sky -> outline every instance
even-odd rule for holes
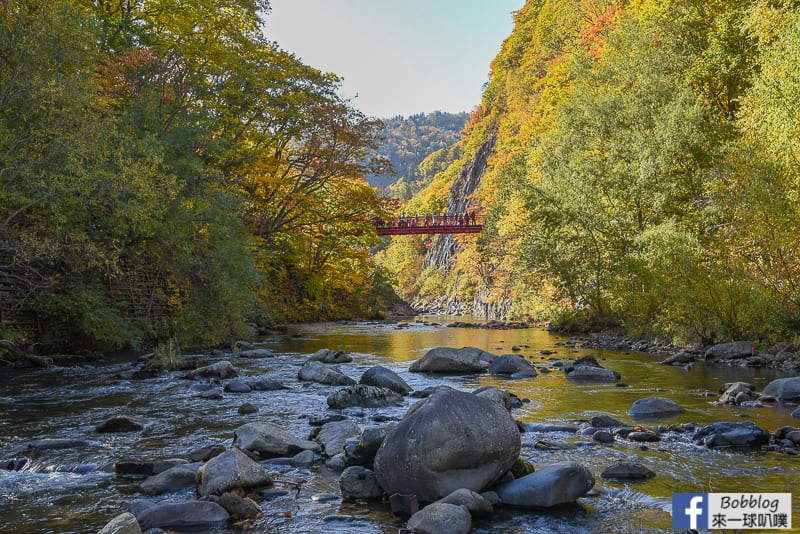
[[[381,118],[437,111],[456,112],[469,111],[480,103],[482,86],[488,81],[490,63],[513,28],[513,11],[522,7],[524,0],[270,0],[272,11],[266,16],[265,31],[267,38],[296,55],[305,63],[326,72],[332,72],[343,78],[342,95],[353,99],[353,106],[367,115]]]

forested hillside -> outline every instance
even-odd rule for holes
[[[460,142],[461,157],[407,204],[406,214],[424,213],[445,208],[451,184],[491,139],[492,153],[478,189],[468,201],[484,212],[488,222],[481,236],[460,238],[457,252],[442,263],[417,260],[424,247],[413,237],[398,237],[379,259],[393,272],[404,296],[424,303],[443,298],[462,303],[470,311],[551,320],[567,325],[622,325],[630,331],[686,342],[739,338],[790,339],[800,334],[800,169],[796,163],[800,147],[800,78],[800,8],[792,1],[668,0],[607,1],[531,0],[515,15],[515,29],[492,64],[492,79]]]
[[[407,117],[398,116],[384,120],[383,140],[377,151],[379,155],[385,157],[391,163],[394,174],[377,174],[366,177],[369,183],[382,188],[393,186],[392,193],[401,198],[406,197],[422,188],[434,174],[420,166],[429,155],[436,153],[434,160],[439,161],[446,157],[450,148],[459,140],[460,133],[468,118],[468,113],[453,114],[437,111],[429,114],[418,114]]]
[[[267,0],[198,1],[177,3],[170,0],[111,1],[59,0],[52,2],[13,0],[0,3],[0,296],[0,337],[23,335],[52,348],[135,346],[168,339],[186,343],[230,341],[251,332],[257,324],[372,314],[382,305],[371,296],[381,279],[367,251],[375,239],[369,219],[383,214],[383,202],[363,177],[383,170],[382,159],[373,157],[383,123],[364,116],[336,94],[340,80],[303,64],[262,35],[261,17],[270,10]]]

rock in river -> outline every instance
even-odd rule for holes
[[[405,395],[411,392],[412,388],[395,372],[383,366],[374,366],[364,372],[359,381],[360,384],[390,389],[401,395]]]
[[[535,508],[544,508],[572,502],[585,495],[595,484],[595,479],[587,468],[574,462],[563,462],[544,467],[533,473],[499,486],[496,490],[503,504],[516,507]]]
[[[303,365],[298,374],[299,381],[311,381],[329,385],[353,385],[357,382],[341,372],[337,367],[325,364],[318,361],[310,360]]]
[[[216,503],[208,501],[191,501],[176,503],[163,503],[147,508],[136,516],[142,530],[154,529],[173,530],[208,530],[221,527],[227,523],[229,515],[221,506]]]
[[[250,455],[260,458],[284,457],[295,454],[303,450],[319,451],[320,447],[315,443],[298,438],[286,430],[270,423],[262,422],[255,422],[242,425],[234,431],[234,437],[233,446],[247,452]]]
[[[637,400],[633,403],[628,411],[628,415],[634,418],[654,418],[667,417],[685,412],[685,409],[673,401],[662,397],[648,397]]]
[[[358,384],[340,389],[328,396],[327,403],[330,408],[336,409],[340,409],[357,406],[370,408],[379,407],[402,403],[403,397],[398,393],[390,389],[386,388]]]
[[[379,482],[387,493],[416,494],[421,502],[432,502],[460,488],[480,491],[500,477],[514,465],[520,450],[520,434],[516,424],[506,409],[491,401],[469,393],[448,389],[439,392],[413,406],[402,420],[387,436],[378,451],[374,464]]]
[[[532,376],[536,376],[536,372],[534,366],[523,357],[519,355],[511,354],[507,354],[499,357],[492,361],[488,369],[489,374],[506,375],[513,375],[517,373],[528,373]]]
[[[710,448],[757,448],[769,442],[769,433],[750,421],[742,422],[718,422],[707,425],[697,430],[693,436],[693,440],[699,444],[703,444]]]
[[[783,401],[792,401],[800,399],[800,377],[790,377],[773,380],[763,389],[762,395],[774,397],[775,399]]]
[[[429,350],[424,357],[416,361],[410,366],[409,371],[414,372],[449,373],[484,373],[496,356],[482,350],[472,347],[458,349],[442,347]]]
[[[198,472],[199,484],[198,491],[202,496],[218,495],[224,492],[240,488],[269,487],[274,484],[268,471],[241,451],[234,448],[208,461]]]
[[[408,527],[416,534],[466,534],[470,532],[472,528],[472,519],[470,514],[466,507],[445,503],[434,503],[424,508],[412,516],[408,522]]]

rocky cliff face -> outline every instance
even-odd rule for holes
[[[475,210],[469,198],[477,188],[487,167],[489,158],[492,154],[496,143],[496,134],[494,131],[475,154],[471,161],[466,164],[450,189],[448,200],[448,214],[458,214]],[[488,303],[488,290],[481,292],[477,290],[471,301],[460,301],[456,295],[444,295],[434,301],[421,305],[426,311],[454,315],[466,314],[493,319],[505,318],[512,302]],[[423,268],[435,267],[449,273],[458,252],[458,244],[453,235],[440,235],[429,249],[424,260]],[[458,286],[457,280],[454,286]]]
[[[492,154],[496,140],[496,133],[492,133],[489,138],[478,150],[473,158],[462,170],[460,174],[451,187],[448,200],[448,214],[461,214],[472,210],[471,202],[468,198],[476,189],[480,182],[481,178],[487,167],[488,159]],[[452,235],[440,235],[428,251],[424,260],[423,269],[432,266],[449,271],[451,262],[457,251],[457,243]]]

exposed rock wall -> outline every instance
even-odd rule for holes
[[[496,140],[496,133],[492,132],[488,139],[478,150],[473,158],[463,169],[452,185],[449,193],[447,213],[455,215],[470,211],[472,207],[471,202],[468,198],[476,189],[487,167],[488,159],[492,154]],[[445,269],[447,273],[450,269],[451,263],[457,252],[457,243],[452,235],[439,235],[428,251],[423,264],[423,269],[432,266]]]

